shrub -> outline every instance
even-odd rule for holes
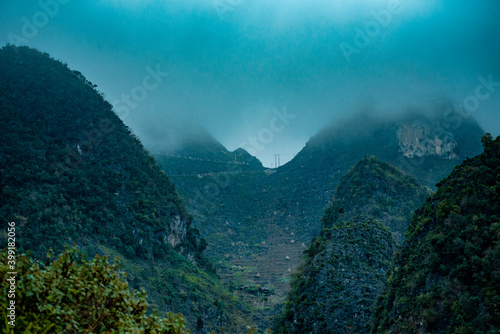
[[[109,264],[107,258],[98,256],[91,260],[87,260],[84,255],[79,253],[76,247],[68,248],[56,258],[49,252],[46,265],[38,262],[25,255],[18,255],[16,259],[16,269],[18,274],[16,278],[16,314],[15,327],[10,327],[10,332],[29,333],[137,333],[155,333],[170,334],[187,333],[184,316],[169,313],[167,319],[160,319],[154,311],[151,315],[146,315],[147,305],[145,292],[130,289],[117,262]],[[3,250],[0,254],[1,291],[7,291],[9,283],[7,279],[10,271],[7,265],[7,251]],[[0,301],[0,308],[6,311],[8,300],[3,297]],[[6,324],[8,320],[4,312],[3,316]]]

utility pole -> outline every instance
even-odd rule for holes
[[[275,158],[275,168],[278,168],[280,165],[280,154],[274,154]]]

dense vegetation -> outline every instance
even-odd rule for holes
[[[343,176],[337,188],[331,205],[326,209],[322,222],[323,230],[305,252],[304,261],[295,274],[283,315],[277,320],[276,333],[367,333],[373,305],[377,295],[385,286],[386,272],[389,268],[396,245],[393,235],[400,236],[410,222],[412,213],[431,194],[430,189],[419,184],[416,180],[389,164],[371,156],[360,161]]]
[[[349,170],[340,181],[337,187],[333,201],[326,211],[322,220],[324,227],[329,228],[336,221],[341,218],[345,220],[347,216],[351,217],[362,214],[366,214],[380,221],[391,230],[396,241],[400,243],[403,239],[415,209],[426,200],[432,192],[428,187],[420,185],[414,177],[402,172],[390,164],[371,156],[366,157]]]
[[[48,246],[59,252],[66,243],[91,244],[95,242],[104,242],[131,258],[163,259],[176,248],[200,257],[200,248],[196,240],[190,240],[179,233],[178,244],[165,242],[173,233],[172,221],[179,220],[184,222],[184,229],[189,230],[191,219],[178,197],[174,186],[160,171],[153,158],[148,155],[138,140],[113,112],[112,108],[82,75],[69,69],[49,56],[27,48],[4,47],[0,52],[0,109],[2,120],[0,127],[1,154],[0,167],[2,186],[0,216],[2,224],[12,220],[21,224],[20,250],[29,250],[40,256],[46,253]]]
[[[192,159],[156,156],[164,171],[178,171],[171,177],[194,219],[196,226],[208,241],[207,254],[216,258],[215,264],[219,273],[236,287],[255,286],[271,286],[276,294],[268,298],[249,293],[244,289],[237,293],[256,307],[255,311],[270,319],[273,313],[281,312],[280,307],[289,289],[290,276],[300,262],[303,251],[321,231],[321,219],[326,208],[331,202],[343,174],[367,155],[374,155],[406,172],[432,189],[436,182],[449,174],[455,165],[467,157],[479,154],[482,149],[480,141],[483,131],[472,118],[462,119],[459,123],[449,121],[458,117],[455,113],[446,114],[450,104],[436,105],[434,114],[427,115],[421,112],[407,113],[388,118],[381,118],[374,115],[360,115],[344,122],[338,122],[326,127],[311,139],[292,161],[274,170],[251,169],[241,166],[206,161],[206,157],[225,152],[218,143],[188,145]],[[360,193],[372,187],[379,190],[373,192],[374,197],[354,198],[354,193],[346,192],[337,199],[343,201],[342,207],[359,202],[359,213],[370,209],[370,214],[391,228],[397,242],[401,243],[413,211],[430,193],[406,176],[396,182],[391,178],[380,180],[374,170],[374,176],[369,178],[366,185],[361,184],[351,189]],[[457,146],[453,148],[451,156],[430,156],[408,158],[403,156],[398,145],[398,130],[405,126],[413,126],[419,131],[419,126],[431,129],[426,138],[454,138]],[[354,182],[364,182],[365,178],[370,176],[358,170],[359,177]],[[391,207],[391,212],[387,214],[380,210],[380,206]],[[403,188],[407,189],[399,198],[395,195]],[[204,137],[208,143],[215,139]],[[198,151],[189,148],[196,146]],[[379,166],[383,173],[385,167]]]
[[[376,312],[372,322],[372,333],[499,333],[500,327],[500,136],[494,140],[489,134],[483,137],[484,152],[474,158],[465,160],[461,165],[456,167],[450,175],[437,184],[438,190],[416,213],[408,229],[405,241],[390,270],[387,289],[377,302]]]
[[[66,244],[76,244],[92,258],[95,254],[123,257],[123,267],[129,274],[127,279],[134,288],[144,287],[148,292],[149,301],[163,314],[171,311],[184,313],[189,320],[188,325],[198,327],[204,332],[223,327],[229,329],[246,327],[241,317],[248,308],[224,288],[214,273],[213,264],[202,254],[207,244],[192,224],[192,218],[187,212],[172,183],[134,135],[113,112],[112,107],[88,80],[80,73],[36,50],[25,47],[6,46],[0,50],[0,229],[5,232],[7,222],[15,222],[18,252],[30,251],[37,258],[43,257],[50,247],[60,253]],[[0,237],[3,241],[6,236],[3,231]]]
[[[337,222],[330,228],[324,229],[321,234],[311,245],[306,252],[306,261],[297,271],[292,282],[292,288],[285,305],[285,310],[276,327],[276,333],[367,333],[372,306],[377,294],[384,287],[385,273],[389,266],[395,248],[395,244],[390,232],[386,227],[370,218],[366,217],[356,217],[350,220]]]
[[[73,247],[67,249],[55,259],[52,252],[47,255],[46,264],[23,254],[16,257],[16,292],[15,299],[0,298],[0,304],[3,314],[1,321],[4,329],[3,333],[112,333],[148,333],[177,334],[188,333],[183,316],[170,313],[166,319],[162,319],[154,313],[148,315],[146,312],[148,308],[145,291],[138,291],[130,289],[118,264],[109,264],[106,257],[95,256],[92,260],[87,260],[84,254]],[[0,254],[0,286],[2,291],[8,291],[11,283],[7,280],[11,275],[7,263],[8,252],[4,249]],[[15,300],[16,305],[14,326],[5,324],[13,319],[5,317],[9,300]]]

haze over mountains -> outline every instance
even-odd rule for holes
[[[480,138],[484,132],[473,118],[464,119],[449,103],[443,103],[435,106],[434,112],[416,111],[404,113],[397,117],[379,117],[362,113],[342,123],[329,125],[312,138],[294,159],[279,168],[267,171],[262,168],[232,165],[221,162],[204,163],[199,171],[189,170],[201,162],[162,155],[155,155],[163,169],[187,172],[172,175],[171,178],[199,225],[196,225],[209,242],[207,252],[219,259],[217,268],[222,275],[242,291],[244,297],[262,307],[270,314],[275,312],[271,310],[282,302],[292,273],[300,263],[302,253],[321,229],[320,220],[326,207],[330,202],[343,175],[363,157],[375,155],[417,178],[420,184],[433,188],[438,181],[447,176],[458,162],[481,152]],[[389,224],[396,242],[401,243],[413,211],[430,195],[430,190],[417,196],[403,197],[400,192],[393,196],[400,198],[395,203],[383,199],[385,210],[392,211],[386,214],[394,222]],[[261,286],[274,289],[276,296],[256,298],[244,290],[253,286]],[[347,211],[350,206],[362,205],[360,197],[350,197],[342,207]],[[396,186],[388,184],[378,190],[385,197]],[[387,209],[391,205],[407,211],[406,216]],[[218,147],[212,138],[205,146]],[[198,154],[207,157],[207,149],[201,149]],[[357,214],[371,212],[366,208],[357,210]],[[377,219],[388,219],[376,215]],[[197,157],[193,152],[191,158]]]
[[[63,0],[17,1],[0,1],[0,290],[10,292],[0,302],[0,332],[209,334],[272,333],[498,333],[500,329],[500,145],[500,2],[493,0],[335,0],[169,1]]]
[[[370,36],[368,45],[354,41],[359,31],[377,21],[372,14],[388,10],[389,0],[319,0],[315,1],[255,0],[230,4],[226,1],[180,0],[117,1],[109,0],[69,2],[60,5],[57,13],[27,38],[22,33],[27,22],[33,23],[34,14],[45,12],[36,1],[7,1],[0,2],[0,45],[13,42],[9,36],[14,33],[26,40],[17,42],[43,50],[81,72],[103,92],[115,109],[127,106],[126,94],[131,102],[128,114],[120,112],[119,116],[141,139],[146,146],[153,142],[157,134],[169,131],[176,135],[181,125],[198,122],[232,152],[251,136],[257,137],[274,116],[273,110],[287,110],[296,117],[256,154],[266,168],[274,164],[274,153],[280,153],[282,164],[292,159],[312,136],[332,120],[343,120],[364,107],[379,115],[398,114],[408,108],[425,109],[429,101],[447,99],[459,104],[475,92],[480,77],[500,82],[498,20],[500,7],[496,0],[470,1],[413,0],[401,1],[400,12],[392,15],[389,24]],[[484,129],[494,135],[500,134],[500,116],[495,112],[500,103],[497,86],[488,98],[471,105],[473,115]],[[149,73],[148,69],[166,74],[144,98],[135,90]],[[340,47],[343,42],[360,50],[347,61]],[[222,17],[215,3],[229,5]]]
[[[437,106],[432,112],[414,111],[395,117],[378,117],[362,113],[343,123],[327,126],[310,140],[294,159],[279,168],[267,169],[243,148],[230,152],[202,128],[193,128],[193,135],[175,150],[169,144],[151,157],[140,141],[120,120],[93,84],[80,73],[38,51],[24,47],[7,46],[0,50],[2,79],[0,100],[3,123],[0,170],[2,187],[0,212],[3,222],[14,221],[20,226],[19,252],[31,251],[34,258],[42,258],[50,247],[58,252],[67,244],[74,243],[87,254],[122,255],[128,283],[135,288],[147,288],[150,304],[164,314],[168,311],[180,312],[186,316],[190,330],[206,334],[212,330],[239,333],[251,324],[262,330],[272,327],[278,332],[323,332],[331,327],[347,333],[354,327],[366,333],[373,315],[376,297],[381,300],[375,315],[384,318],[383,326],[401,326],[381,298],[385,290],[399,297],[402,292],[393,285],[386,286],[384,273],[397,248],[406,245],[407,229],[415,209],[422,205],[438,180],[444,179],[463,159],[467,176],[450,175],[454,183],[473,182],[483,169],[486,176],[478,178],[477,190],[466,186],[461,204],[448,203],[442,189],[437,194],[445,203],[424,206],[441,221],[447,214],[463,226],[470,220],[481,232],[471,234],[478,240],[490,229],[494,236],[484,239],[472,258],[484,281],[463,281],[472,292],[479,291],[479,300],[474,301],[483,311],[464,320],[458,316],[471,304],[462,300],[459,312],[451,306],[442,310],[427,301],[423,328],[467,328],[484,319],[484,328],[495,330],[496,272],[492,269],[497,260],[497,184],[498,141],[487,135],[472,117],[465,117],[447,101]],[[460,234],[455,241],[461,244],[452,251],[468,260],[467,234]],[[59,317],[42,311],[47,322],[62,327]],[[432,251],[440,232],[435,230],[424,253]],[[463,267],[445,261],[450,277]],[[450,316],[451,322],[436,322],[436,313]],[[402,299],[401,306],[409,315],[416,312]],[[304,255],[308,256],[300,270],[294,275]],[[443,255],[437,252],[425,258],[433,260]],[[479,190],[489,197],[479,200]],[[370,265],[362,261],[365,257],[373,259]],[[401,324],[414,323],[411,316]],[[462,206],[468,215],[460,216]],[[425,274],[433,267],[423,266]],[[372,248],[381,250],[375,257]]]

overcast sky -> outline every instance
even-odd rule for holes
[[[61,0],[24,1],[1,0],[0,5],[0,46],[10,42],[35,47],[67,63],[72,69],[79,70],[105,94],[125,123],[153,150],[161,147],[166,139],[175,140],[178,135],[172,128],[182,132],[186,124],[200,123],[230,150],[241,146],[257,156],[267,167],[274,163],[274,153],[280,153],[282,163],[290,160],[323,125],[331,120],[344,118],[362,108],[368,108],[375,113],[399,113],[411,107],[430,106],[435,99],[449,98],[459,103],[474,95],[481,79],[493,81],[488,90],[480,90],[481,100],[472,113],[485,130],[500,136],[500,1],[490,0],[301,0]]]

